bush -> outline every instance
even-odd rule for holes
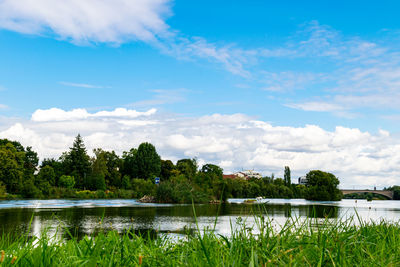
[[[125,189],[131,189],[131,185],[130,178],[128,175],[124,175],[122,179],[122,188]]]
[[[76,197],[80,199],[91,199],[95,198],[96,194],[96,191],[84,190],[82,191],[77,191],[76,193]]]
[[[59,185],[62,187],[71,189],[73,188],[75,184],[75,180],[73,176],[62,175],[59,180]]]
[[[95,196],[96,194],[96,198],[99,199],[106,199],[107,196],[104,190],[97,190]]]
[[[5,185],[0,181],[0,199],[6,198],[6,196],[7,194]]]
[[[133,179],[131,185],[133,191],[135,192],[134,197],[138,198],[142,198],[145,195],[155,196],[156,194],[156,188],[157,186],[150,180],[137,179]]]

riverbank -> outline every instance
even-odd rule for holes
[[[294,265],[319,266],[395,266],[400,264],[400,224],[382,221],[377,224],[365,224],[361,222],[361,226],[355,226],[351,220],[344,222],[337,221],[332,223],[327,220],[322,224],[311,226],[307,221],[300,224],[294,218],[280,230],[274,230],[270,220],[264,217],[256,217],[257,226],[259,234],[255,234],[242,224],[228,237],[216,234],[212,231],[197,231],[185,237],[178,239],[163,235],[156,238],[148,236],[138,236],[129,231],[123,234],[113,231],[107,233],[101,232],[92,237],[86,236],[79,241],[74,238],[68,240],[56,238],[51,238],[45,234],[40,238],[32,238],[22,237],[14,241],[4,236],[0,241],[0,249],[2,253],[0,260],[2,265],[7,266],[13,263],[16,266],[135,266],[286,266]]]

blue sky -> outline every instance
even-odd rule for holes
[[[280,171],[285,163],[295,166],[299,175],[308,168],[327,168],[347,176],[358,176],[361,182],[368,175],[368,185],[394,183],[397,178],[397,157],[386,170],[390,179],[381,182],[378,173],[369,177],[362,161],[351,167],[356,169],[352,175],[322,161],[303,168],[296,158],[303,153],[313,157],[306,148],[315,145],[313,139],[305,135],[309,124],[316,127],[329,137],[325,149],[316,151],[348,152],[340,156],[347,162],[372,151],[384,154],[398,143],[400,113],[400,22],[398,15],[399,4],[395,1],[250,1],[220,1],[116,0],[63,1],[59,6],[48,0],[38,0],[34,5],[29,1],[0,0],[0,132],[7,137],[22,138],[25,143],[35,143],[42,156],[55,156],[64,148],[53,143],[72,139],[75,133],[87,131],[87,138],[91,140],[89,149],[105,142],[94,137],[111,133],[104,128],[94,131],[78,128],[70,132],[63,132],[64,126],[56,124],[49,128],[50,123],[70,120],[74,109],[82,109],[91,114],[121,108],[143,112],[156,108],[157,114],[146,116],[150,131],[137,137],[126,146],[149,140],[158,143],[163,154],[171,157],[194,156],[204,161],[213,161],[232,171],[239,168],[257,168],[267,173]],[[274,146],[261,140],[254,146],[265,147],[266,151],[243,158],[228,159],[226,151],[236,146],[234,140],[213,153],[196,149],[184,142],[192,144],[199,138],[211,139],[220,144],[222,136],[185,131],[205,118],[214,120],[203,127],[221,127],[225,121],[232,121],[231,127],[250,123],[261,122],[278,131],[285,128],[288,136],[301,137],[300,142],[271,150]],[[176,120],[168,131],[173,144],[152,133],[161,131],[157,123],[167,124],[170,119]],[[63,111],[59,118],[35,120],[35,112],[46,111],[51,115],[54,108]],[[355,149],[347,151],[348,142],[361,142]],[[339,145],[332,138],[336,135],[347,140]],[[381,162],[374,161],[376,155],[369,155],[369,160],[381,168]],[[49,139],[46,145],[39,144],[46,132]],[[121,151],[128,148],[113,142],[108,147],[118,146]],[[252,140],[257,137],[244,134],[239,138]],[[77,120],[99,120],[85,115]],[[125,128],[118,126],[121,132],[114,132],[121,137]],[[262,164],[263,152],[268,163]],[[225,118],[215,122],[215,115]],[[342,137],[341,128],[349,130]],[[274,157],[289,152],[276,161]],[[27,138],[26,130],[34,132]],[[100,122],[110,121],[108,117]]]

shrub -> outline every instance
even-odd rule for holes
[[[71,189],[73,188],[75,184],[75,180],[73,176],[62,175],[59,180],[59,185],[62,187]]]
[[[6,188],[4,184],[0,181],[0,199],[2,198],[6,198],[7,193],[6,192]]]

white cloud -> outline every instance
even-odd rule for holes
[[[136,40],[148,42],[152,42],[156,40],[158,35],[168,34],[168,27],[165,23],[164,18],[170,14],[169,4],[168,0],[49,0],[4,0],[0,2],[0,27],[6,29],[27,34],[46,35],[54,35],[58,38],[68,40],[79,44],[103,42],[120,44],[127,41]]]
[[[89,89],[96,88],[100,89],[103,88],[112,88],[108,86],[102,86],[90,84],[82,83],[75,83],[60,81],[62,82],[58,82],[62,85],[73,87],[86,88],[91,88]]]
[[[185,100],[185,94],[190,90],[182,89],[165,90],[163,89],[155,89],[157,90],[152,90],[150,91],[154,94],[153,98],[145,100],[138,101],[130,104],[128,106],[136,107],[140,107],[157,106],[167,104],[172,104],[182,102],[186,101]]]
[[[121,153],[146,141],[152,142],[164,158],[175,160],[185,157],[197,157],[200,162],[208,162],[221,165],[227,173],[241,169],[253,168],[267,175],[274,173],[282,176],[283,166],[291,166],[293,178],[304,174],[313,168],[332,172],[340,178],[343,187],[385,186],[400,183],[400,137],[392,136],[389,132],[381,130],[376,134],[339,126],[333,131],[328,131],[314,125],[307,125],[303,127],[289,127],[275,126],[263,121],[258,121],[242,114],[223,115],[219,114],[197,117],[187,117],[159,114],[152,110],[145,112],[139,112],[132,110],[119,109],[94,113],[83,112],[83,109],[76,111],[64,111],[58,108],[55,116],[53,109],[37,112],[39,117],[32,116],[32,121],[16,122],[0,131],[0,137],[18,140],[25,145],[31,145],[39,153],[40,157],[57,157],[69,148],[77,134],[81,133],[89,150],[99,147]]]
[[[8,108],[8,106],[3,104],[0,104],[0,109],[4,109]]]
[[[306,111],[313,111],[326,112],[343,110],[343,108],[342,106],[326,102],[306,102],[304,103],[300,103],[286,104],[285,106],[292,108],[298,109]]]
[[[262,79],[261,77],[262,83],[266,85],[261,89],[268,91],[277,92],[281,92],[299,90],[304,89],[309,86],[316,82],[321,82],[324,78],[322,74],[317,74],[309,72],[308,73],[302,72],[284,71],[286,72],[261,72]]]
[[[140,116],[149,116],[155,113],[157,109],[151,109],[145,112],[139,112],[135,110],[130,110],[123,108],[118,108],[113,111],[101,111],[94,113],[90,113],[85,109],[74,109],[70,111],[65,111],[61,109],[56,108],[52,108],[47,110],[37,109],[32,115],[32,121],[40,122],[55,121],[64,121],[79,120],[93,118],[109,118],[116,117],[120,118],[124,117],[129,118],[136,118]]]

